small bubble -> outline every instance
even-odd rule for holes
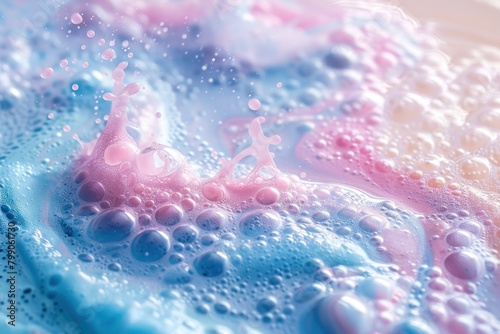
[[[111,209],[111,210],[101,213],[93,220],[88,229],[88,233],[89,237],[96,241],[104,243],[120,241],[128,237],[134,229],[136,224],[135,218],[128,212],[118,209]]]
[[[40,76],[45,79],[46,78],[48,78],[53,75],[54,71],[52,68],[49,67],[44,69],[40,72]]]
[[[168,251],[170,247],[169,237],[162,232],[154,230],[147,230],[140,233],[136,236],[132,242],[131,248],[131,252],[134,258],[140,261],[145,262],[153,262],[158,260],[162,258]]]
[[[77,13],[73,13],[71,16],[71,22],[76,25],[81,24],[83,22],[83,18],[81,14]]]
[[[94,257],[91,254],[85,253],[78,255],[78,258],[80,261],[88,263],[88,262],[92,262],[94,261]]]
[[[111,60],[116,57],[116,53],[113,49],[109,48],[102,52],[102,54],[101,57],[106,60]]]
[[[257,99],[253,98],[248,101],[248,106],[251,110],[256,111],[258,111],[261,107],[261,102]]]
[[[199,275],[206,277],[215,277],[220,275],[224,273],[228,268],[229,262],[227,257],[224,253],[220,252],[210,251],[199,256],[194,259],[193,265]]]
[[[189,225],[181,225],[174,229],[172,233],[173,238],[178,242],[186,244],[194,242],[197,239],[198,235],[198,231],[193,227]]]
[[[155,217],[156,221],[161,225],[170,226],[177,225],[175,224],[179,223],[183,216],[183,212],[178,206],[170,204],[168,204],[156,210]]]

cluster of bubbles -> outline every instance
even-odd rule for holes
[[[82,212],[76,208],[62,218],[66,225],[76,209],[78,225],[73,225],[77,232],[68,236],[72,240],[79,259],[89,267],[107,264],[108,271],[120,271],[131,279],[148,279],[149,289],[160,292],[166,288],[171,293],[177,292],[198,313],[247,321],[259,328],[262,324],[275,330],[289,331],[296,326],[304,326],[304,331],[315,326],[328,333],[332,330],[360,330],[355,320],[324,324],[322,319],[301,316],[312,308],[334,307],[334,302],[322,307],[325,298],[333,298],[346,309],[339,311],[338,320],[346,315],[353,316],[351,308],[366,319],[362,325],[370,329],[375,323],[381,328],[390,328],[399,319],[390,316],[391,311],[405,306],[400,302],[414,273],[407,272],[391,262],[385,263],[392,236],[382,234],[385,230],[408,228],[412,233],[422,233],[415,229],[415,215],[391,204],[342,187],[306,187],[300,190],[281,191],[265,185],[247,200],[249,202],[228,210],[226,205],[202,205],[202,209],[182,206],[182,199],[169,200],[168,203],[139,206],[125,204],[111,205],[103,201],[105,189],[94,181],[80,181],[77,192],[82,205],[98,202],[106,208],[97,213]],[[369,299],[384,305],[388,319],[380,319],[375,315],[377,306],[370,301],[369,308],[364,305]],[[415,256],[415,265],[422,263],[422,256]],[[380,262],[369,260],[366,252]],[[303,200],[296,202],[291,192]],[[420,248],[412,250],[418,253],[423,251]]]

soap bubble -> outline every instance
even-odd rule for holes
[[[215,277],[220,275],[224,273],[228,268],[229,262],[227,256],[221,252],[211,251],[196,257],[193,263],[194,267],[199,275],[206,277]]]
[[[91,238],[100,242],[113,242],[120,241],[128,237],[134,229],[136,224],[135,218],[129,213],[120,209],[111,209],[100,214],[93,220],[89,227],[88,233]]]
[[[179,169],[183,163],[183,156],[177,151],[170,147],[162,145],[159,145],[144,149],[137,155],[136,160],[137,167],[144,175],[164,177],[171,175]]]
[[[159,231],[153,230],[147,230],[143,231],[136,236],[134,238],[131,245],[131,251],[134,258],[140,261],[145,262],[151,262],[156,261],[162,258],[168,251],[170,247],[170,243],[168,237],[163,233]]]

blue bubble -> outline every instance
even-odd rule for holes
[[[269,285],[280,285],[282,283],[283,279],[280,275],[273,275],[268,278]]]
[[[169,263],[172,264],[176,264],[180,263],[184,261],[184,256],[181,254],[175,253],[171,255],[170,255],[169,259]]]
[[[317,60],[308,60],[301,62],[297,67],[297,71],[300,76],[305,77],[309,77],[314,74],[318,72],[321,68],[321,63]]]
[[[184,251],[184,245],[179,243],[175,243],[173,246],[173,250],[176,252],[180,252]]]
[[[170,226],[177,225],[175,224],[179,223],[183,216],[183,212],[182,211],[178,206],[172,204],[168,204],[164,206],[163,206],[156,211],[155,216],[156,221],[161,225]]]
[[[330,215],[328,211],[321,211],[314,213],[312,217],[315,221],[319,222],[323,222],[329,219],[330,219]]]
[[[190,283],[193,277],[193,273],[192,272],[187,265],[181,263],[181,264],[174,266],[168,268],[165,272],[164,281],[168,284],[186,284]]]
[[[63,279],[62,275],[60,274],[53,274],[49,279],[49,285],[52,286],[56,286],[60,284]]]
[[[168,237],[163,233],[159,231],[153,230],[147,230],[138,234],[133,240],[131,246],[131,251],[134,258],[140,261],[145,262],[151,262],[156,261],[162,258],[168,251],[170,247],[170,243]]]
[[[315,283],[301,287],[295,292],[294,297],[294,301],[298,303],[301,303],[306,302],[316,297],[325,291],[325,288],[323,284],[318,283]]]
[[[229,303],[222,301],[224,302],[218,302],[214,304],[214,311],[220,314],[225,314],[229,312],[230,308],[230,307]]]
[[[2,205],[0,208],[1,212],[4,213],[8,213],[11,209],[8,205]]]
[[[314,272],[315,272],[323,267],[324,267],[324,263],[319,259],[313,259],[309,260],[305,263],[303,268],[304,272],[310,274]]]
[[[88,232],[89,237],[100,242],[113,242],[120,241],[128,237],[135,227],[136,223],[134,217],[129,213],[119,209],[111,209],[100,214],[93,220],[89,227]]]
[[[213,244],[218,241],[218,238],[216,236],[212,235],[208,234],[210,235],[206,235],[202,237],[201,237],[200,241],[203,246],[209,246]]]
[[[394,329],[389,333],[394,334],[432,334],[437,333],[422,321],[418,319],[410,319],[412,320],[405,321],[401,323],[394,327]]]
[[[353,61],[353,57],[352,53],[345,49],[341,48],[335,48],[325,55],[324,59],[324,63],[329,67],[339,70],[346,69],[352,66]]]
[[[299,125],[297,129],[299,133],[303,133],[302,134],[309,132],[315,128],[315,124],[311,122],[304,122],[303,124]]]
[[[0,109],[7,110],[12,108],[14,104],[10,101],[10,100],[4,98],[0,99]]]
[[[219,211],[212,209],[208,209],[203,212],[197,216],[196,221],[197,224],[201,229],[209,231],[215,231],[221,229],[225,221],[225,215]]]
[[[172,235],[175,240],[181,243],[190,243],[194,242],[197,238],[198,236],[198,232],[194,227],[187,225],[181,225],[183,226],[179,226],[173,230]]]
[[[240,220],[239,227],[241,232],[245,235],[250,237],[254,237],[265,234],[268,234],[278,229],[281,225],[281,218],[277,214],[272,211],[258,209],[260,210],[255,210],[247,214]]]
[[[380,278],[367,278],[359,284],[356,290],[361,294],[371,299],[389,299],[392,295],[393,286],[390,281]]]
[[[94,261],[94,257],[91,254],[85,253],[78,255],[78,259],[83,262],[89,263]]]
[[[99,208],[93,205],[85,205],[78,209],[76,213],[79,216],[92,216],[97,214],[100,212]]]
[[[226,255],[222,252],[210,251],[199,256],[194,260],[193,264],[195,268],[199,275],[206,277],[215,277],[220,275],[225,272],[228,268],[228,259]]]
[[[273,297],[266,297],[262,299],[257,303],[256,310],[261,314],[265,314],[270,312],[276,308],[277,304],[277,300]]]
[[[315,104],[319,102],[321,98],[321,94],[317,89],[313,88],[309,88],[303,92],[299,95],[299,101],[306,105],[306,106],[310,106]]]
[[[105,190],[103,185],[100,183],[96,181],[89,181],[87,182],[86,182],[79,188],[78,193],[79,197],[83,200],[89,202],[95,202],[99,201],[103,198],[105,194]]]
[[[113,262],[114,263],[110,263],[107,267],[108,269],[112,271],[117,272],[121,271],[122,267],[121,266],[119,263]]]
[[[329,334],[334,333],[368,333],[372,323],[372,315],[365,304],[354,295],[342,294],[326,297],[316,302],[312,308],[306,313],[301,322],[301,333]]]
[[[198,305],[195,309],[198,313],[202,314],[206,314],[208,313],[210,309],[208,305],[206,304],[200,304],[202,305]]]

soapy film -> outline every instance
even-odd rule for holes
[[[220,10],[194,2],[139,6],[137,22],[125,6],[91,4],[88,10],[69,3],[71,27],[89,24],[96,6],[134,21],[119,28],[124,35],[142,32],[155,33],[173,49],[170,56],[147,55],[129,48],[129,40],[97,41],[104,65],[95,60],[81,61],[82,70],[69,77],[46,65],[35,70],[53,86],[45,88],[44,101],[50,100],[48,120],[25,121],[11,112],[15,103],[28,103],[37,92],[18,93],[14,81],[2,103],[8,122],[24,122],[36,135],[26,139],[11,125],[5,138],[19,138],[19,145],[8,143],[2,151],[2,219],[19,221],[18,249],[22,267],[18,328],[70,332],[179,332],[232,332],[399,333],[470,332],[493,333],[498,331],[498,260],[495,255],[497,208],[489,203],[495,189],[495,101],[490,92],[496,88],[495,61],[474,65],[479,58],[496,58],[494,50],[482,49],[453,64],[443,55],[432,37],[398,11],[381,5],[306,5],[299,1],[293,4],[257,2]],[[95,109],[97,114],[111,113],[86,128],[99,136],[93,140],[78,124],[93,117],[73,107],[92,106],[95,92],[110,80],[98,75],[112,69],[113,91],[99,95],[111,104]],[[128,60],[149,70],[125,85],[126,62],[112,65],[120,57],[115,46],[120,43]],[[163,24],[155,12],[178,13],[197,13],[179,21],[177,13]],[[253,17],[230,35],[223,32],[247,14]],[[107,32],[96,24],[82,36],[83,41]],[[74,92],[66,97],[51,96],[62,82]],[[19,50],[35,46],[23,41],[14,43]],[[164,57],[172,63],[159,67],[155,63]],[[252,37],[268,33],[268,42]],[[70,62],[58,59],[62,72]],[[150,72],[160,69],[165,77],[159,78]],[[222,157],[229,147],[233,159]],[[446,115],[445,106],[458,111]],[[299,45],[305,56],[295,56]],[[84,51],[97,47],[86,42]],[[474,80],[473,89],[462,90]],[[285,35],[296,37],[283,42]]]

